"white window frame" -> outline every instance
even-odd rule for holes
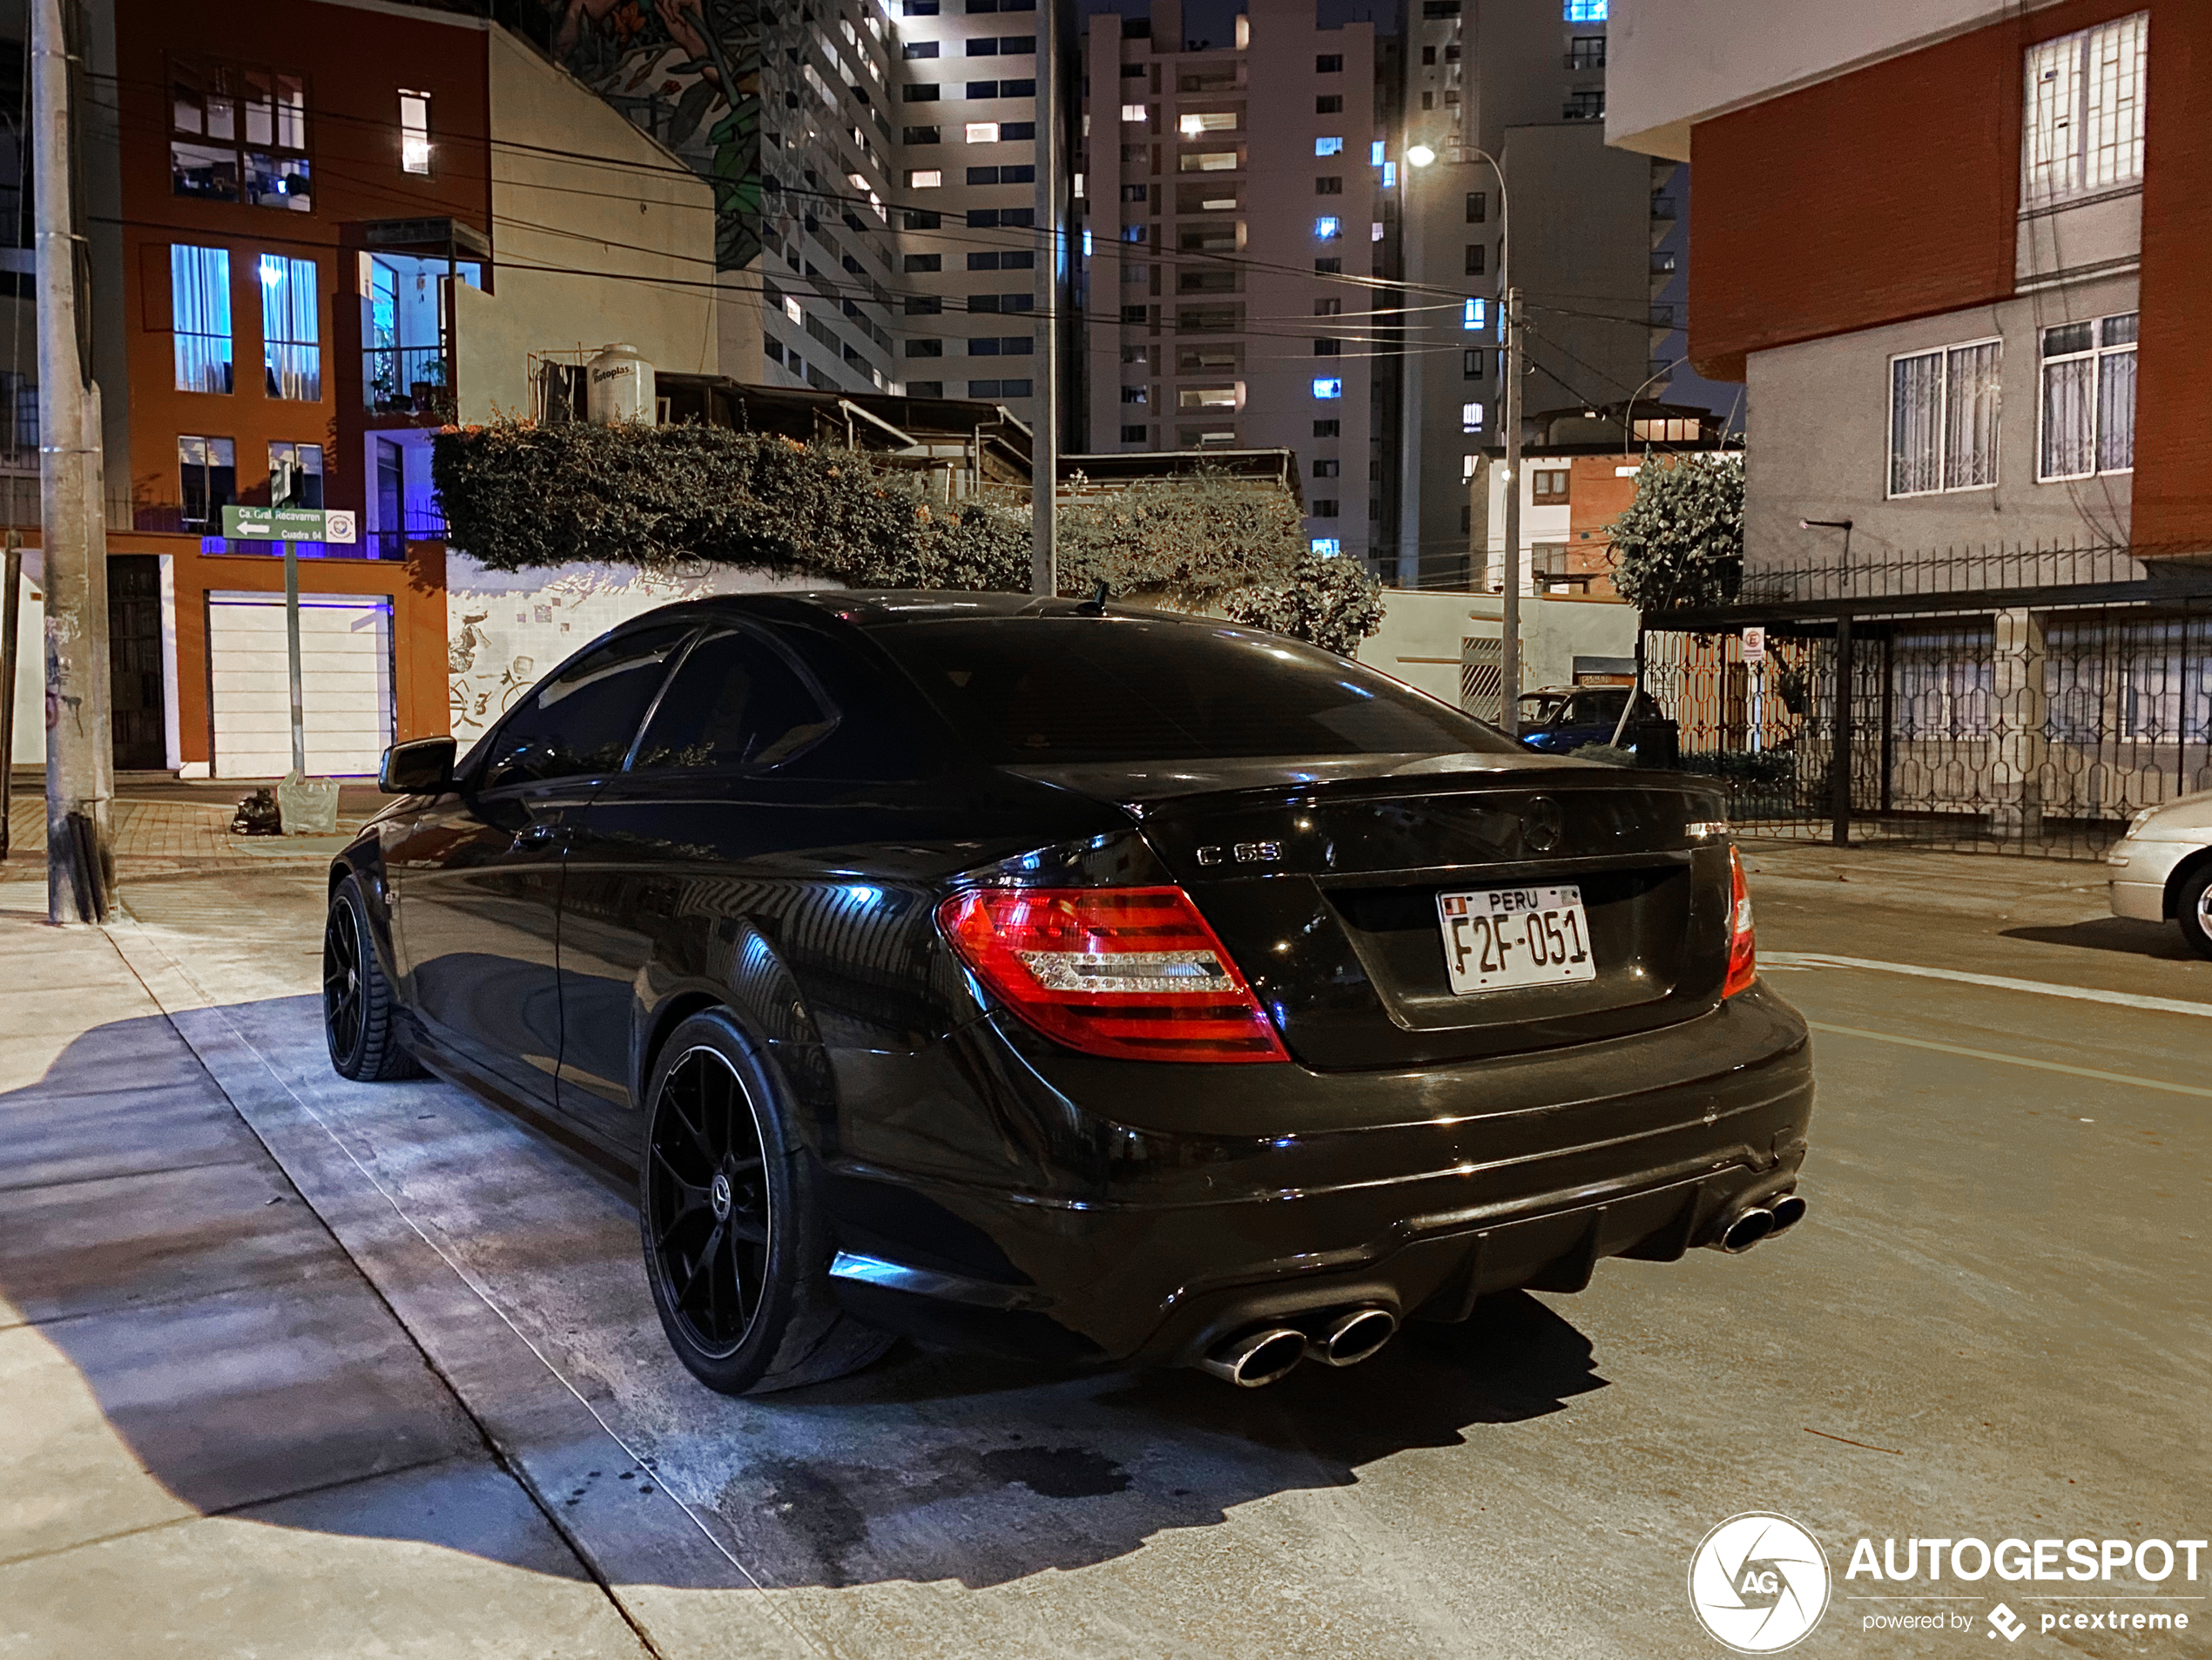
[[[2037,331],[2038,355],[2036,368],[2037,415],[2035,457],[2037,482],[2059,482],[2131,473],[2134,469],[2134,421],[2131,403],[2130,444],[2127,466],[2106,468],[2097,464],[2104,446],[2102,382],[2105,359],[2136,355],[2140,340],[2108,346],[2101,343],[2105,324],[2118,318],[2140,315],[2139,311],[2132,310],[2044,326]],[[2043,470],[2049,405],[2045,372],[2052,364],[2085,361],[2094,363],[2087,397],[2092,420],[2088,448],[2093,467],[2082,472],[2049,473]],[[2091,344],[2082,350],[2050,354],[2041,349],[2045,330],[2084,323],[2091,329]]]
[[[1885,499],[1900,499],[1994,489],[2001,478],[2002,393],[2003,341],[2001,336],[1983,336],[1892,354],[1887,360],[1885,386]],[[1950,354],[1986,346],[1998,348],[1997,389],[2000,407],[1993,428],[1991,476],[1984,482],[1952,485],[1943,482],[1949,474]],[[1942,360],[1943,372],[1937,411],[1938,454],[1936,486],[1927,489],[1899,490],[1895,488],[1897,475],[1896,367],[1899,361],[1935,355]]]
[[[432,171],[432,145],[430,132],[431,93],[401,88],[397,94],[400,116],[401,171],[409,175],[428,176]]]
[[[2148,14],[2147,10],[2033,44],[2025,50],[2021,206],[2031,212],[2075,199],[2140,187],[2143,174]]]

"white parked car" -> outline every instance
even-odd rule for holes
[[[2108,853],[2110,908],[2114,915],[2141,920],[2176,921],[2186,941],[2197,954],[2212,959],[2212,790],[2188,795],[2134,814],[2124,836]]]

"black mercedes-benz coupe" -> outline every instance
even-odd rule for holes
[[[1601,1258],[1674,1260],[1695,1245],[1740,1250],[1795,1223],[1813,1088],[1804,1023],[1756,977],[1750,908],[1717,794],[1700,780],[1545,756],[1394,680],[1314,647],[1211,620],[1003,595],[832,591],[715,599],[664,608],[612,631],[542,682],[457,764],[450,739],[397,745],[384,763],[392,804],[333,863],[325,965],[329,1052],[347,1078],[394,1078],[426,1063],[636,1176],[645,1274],[670,1342],[702,1382],[731,1393],[815,1382],[866,1363],[899,1333],[1030,1359],[1201,1366],[1245,1386],[1372,1354],[1405,1319],[1460,1321],[1494,1291],[1581,1289]]]

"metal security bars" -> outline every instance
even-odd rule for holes
[[[2100,856],[2137,810],[2212,786],[2212,568],[2146,563],[2121,549],[1979,552],[1851,570],[1807,566],[1746,573],[1743,600],[1722,611],[1647,617],[1642,650],[1644,692],[1680,730],[1681,766],[1724,781],[1733,820],[1745,833],[1849,843],[1898,842],[2072,858]],[[1746,662],[1742,629],[1764,628],[1764,658]]]

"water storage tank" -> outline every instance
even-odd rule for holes
[[[653,368],[631,346],[621,343],[605,345],[591,358],[586,368],[586,416],[590,423],[606,425],[624,422],[652,423],[656,411]]]

